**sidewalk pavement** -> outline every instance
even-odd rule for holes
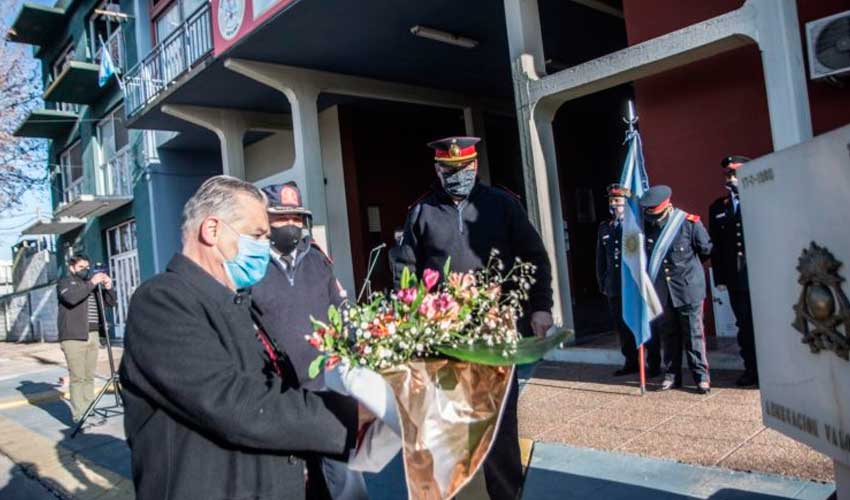
[[[830,478],[819,455],[797,455],[796,466],[783,472],[804,478],[762,473],[732,472],[726,469],[675,462],[667,459],[695,462],[687,450],[679,457],[668,452],[679,447],[649,446],[639,452],[627,445],[617,452],[589,449],[628,443],[668,443],[653,437],[652,431],[634,429],[642,420],[638,412],[657,413],[669,408],[705,409],[697,406],[709,400],[690,401],[693,396],[681,391],[642,398],[634,396],[635,386],[606,380],[601,369],[580,365],[543,363],[534,369],[521,370],[520,424],[522,436],[535,438],[522,440],[528,466],[524,491],[525,499],[567,498],[680,499],[705,498],[720,500],[746,497],[762,500],[786,498],[824,499],[835,489],[831,483],[813,482],[807,478]],[[90,499],[133,499],[129,451],[124,440],[122,419],[119,415],[104,421],[94,416],[80,436],[69,439],[70,411],[63,398],[66,388],[57,383],[65,375],[64,360],[57,344],[15,345],[0,343],[0,500],[69,498]],[[406,497],[401,461],[399,457],[379,475],[367,475],[367,484],[374,500],[393,500]],[[751,395],[740,396],[748,403],[742,405],[733,392],[721,398],[726,391],[715,390],[710,397],[718,403],[752,406]],[[777,464],[774,452],[747,466],[753,470],[767,469],[762,463]],[[108,376],[105,352],[101,350],[99,375]],[[735,407],[734,415],[752,415],[753,411]],[[719,418],[726,413],[712,408],[708,418]],[[739,434],[743,432],[728,420],[721,423]],[[720,466],[730,468],[738,462],[721,460]],[[744,425],[746,430],[758,435],[766,433]],[[773,441],[756,445],[768,448],[778,445]],[[680,423],[673,418],[659,420],[667,424]],[[612,413],[615,424],[603,424]],[[103,403],[112,404],[112,397],[107,394]]]

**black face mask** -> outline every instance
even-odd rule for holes
[[[80,279],[85,281],[89,280],[92,276],[92,272],[91,268],[86,268],[84,269],[76,272],[75,275]]]
[[[645,213],[644,218],[645,224],[651,226],[661,226],[666,219],[665,218],[667,211],[665,211],[659,214],[653,214]]]
[[[475,185],[477,174],[475,170],[465,169],[449,173],[442,172],[439,174],[444,190],[453,197],[466,198],[471,192]]]
[[[302,228],[290,224],[279,227],[271,227],[271,241],[273,246],[284,255],[288,255],[296,248],[302,237]]]

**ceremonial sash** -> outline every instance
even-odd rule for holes
[[[661,264],[680,228],[686,219],[687,215],[684,211],[674,208],[653,249],[649,265],[649,272],[650,278],[654,281],[658,273]]]

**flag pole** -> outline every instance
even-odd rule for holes
[[[640,384],[640,393],[642,397],[645,393],[646,389],[645,351],[644,344],[641,344],[638,348],[639,378]],[[627,136],[632,140],[634,140],[633,135],[636,129],[636,124],[638,120],[635,110],[634,101],[631,99],[628,100],[627,118],[625,120],[628,126],[629,135]]]

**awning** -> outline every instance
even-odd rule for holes
[[[47,89],[44,94],[44,101],[84,104],[90,104],[96,101],[108,87],[99,87],[98,82],[99,65],[91,63],[78,61],[70,61]]]
[[[20,43],[42,46],[63,33],[66,20],[64,9],[28,3],[23,5],[15,21],[6,36],[8,40]]]
[[[84,194],[72,202],[60,205],[54,213],[54,217],[62,219],[67,218],[78,219],[95,218],[103,215],[123,206],[132,201],[132,197],[102,197],[88,194]]]
[[[73,129],[77,122],[79,115],[71,112],[52,110],[41,109],[32,111],[21,125],[14,131],[14,136],[19,137],[57,139],[66,137]]]
[[[33,224],[22,231],[21,235],[61,235],[83,226],[86,221],[77,219],[54,219],[46,221],[39,221]]]

